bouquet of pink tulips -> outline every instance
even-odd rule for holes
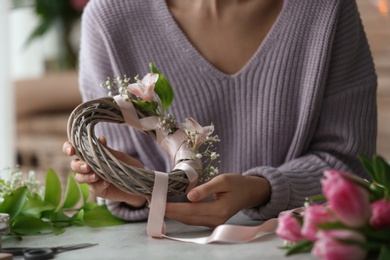
[[[390,165],[382,158],[377,156],[370,160],[361,157],[362,163],[370,174],[373,182],[369,182],[347,173],[335,170],[329,170],[324,173],[324,177],[322,181],[323,195],[310,198],[304,208],[282,213],[279,217],[276,233],[286,241],[287,255],[309,251],[319,259],[342,260],[376,259],[383,260],[390,259]],[[325,204],[319,205],[312,202],[321,197],[326,200]]]

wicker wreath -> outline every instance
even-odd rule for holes
[[[69,118],[67,129],[68,138],[74,147],[76,155],[90,165],[93,171],[103,179],[113,184],[120,189],[128,193],[151,196],[153,191],[156,177],[156,171],[138,168],[118,160],[105,145],[100,142],[94,131],[95,126],[99,123],[104,122],[120,124],[126,124],[147,134],[159,144],[161,148],[169,154],[175,166],[173,170],[168,173],[168,186],[167,195],[185,194],[194,186],[198,180],[207,181],[207,179],[218,173],[217,168],[211,166],[211,162],[219,156],[211,148],[213,142],[219,141],[218,136],[211,136],[214,130],[212,125],[204,127],[200,126],[193,118],[186,118],[184,123],[177,123],[173,116],[165,113],[171,104],[174,96],[173,90],[167,79],[159,71],[151,62],[150,67],[152,72],[147,74],[142,80],[135,76],[136,83],[129,84],[130,80],[127,76],[121,77],[108,78],[101,86],[109,90],[109,96],[113,90],[119,94],[113,97],[106,97],[85,102],[74,109]],[[201,146],[207,144],[204,154],[199,153]],[[201,161],[198,157],[207,159]]]
[[[74,146],[76,155],[90,165],[93,171],[101,177],[126,192],[149,196],[152,194],[155,176],[155,172],[152,170],[138,168],[124,163],[115,158],[105,146],[99,141],[94,132],[94,127],[101,122],[105,122],[121,124],[126,123],[120,108],[112,97],[105,97],[83,103],[74,109],[69,118],[67,130],[69,140]],[[183,194],[185,193],[189,183],[187,176],[183,170],[173,170],[169,175],[168,195]],[[150,131],[145,134],[154,135]]]

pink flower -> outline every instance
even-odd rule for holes
[[[136,83],[130,84],[127,86],[127,90],[132,94],[140,98],[144,101],[149,101],[149,102],[153,101],[153,94],[155,86],[156,81],[157,82],[159,75],[157,74],[151,73],[147,73],[141,81],[137,81]]]
[[[384,199],[373,202],[371,205],[371,214],[370,223],[373,227],[378,228],[386,228],[390,227],[390,201],[388,201]]]
[[[71,0],[70,2],[73,8],[77,11],[82,11],[88,2],[90,0]]]
[[[327,231],[320,231],[318,235],[318,239],[314,246],[311,253],[320,259],[329,260],[356,260],[365,259],[368,251],[356,244],[346,243],[340,240],[344,240],[360,242],[365,242],[364,236],[359,233],[353,231],[347,230],[331,230]]]
[[[314,242],[315,241],[317,240],[318,225],[322,224],[336,221],[336,218],[335,218],[327,207],[319,205],[314,205],[307,207],[304,212],[303,219],[304,220],[303,225],[301,232],[304,237]]]
[[[294,216],[292,212],[287,212],[289,213],[284,213],[279,215],[278,220],[278,226],[276,230],[276,234],[280,237],[286,240],[293,242],[298,242],[304,239],[304,238],[301,233],[301,226],[298,221],[296,216]]]
[[[361,227],[368,223],[370,215],[370,208],[369,193],[352,181],[353,177],[343,172],[335,170],[329,170],[324,173],[325,177],[322,181],[323,192],[328,201],[330,209],[334,212],[337,218],[347,225],[353,227]]]
[[[218,141],[213,139],[218,139],[215,137],[211,137],[211,133],[212,134],[214,130],[214,126],[212,125],[203,127],[195,120],[191,117],[188,118],[186,118],[184,123],[182,123],[179,127],[183,130],[185,131],[189,138],[190,144],[195,150],[211,138],[210,141]]]

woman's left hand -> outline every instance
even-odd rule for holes
[[[185,224],[192,225],[207,226],[212,228],[224,223],[230,218],[242,209],[256,207],[267,203],[271,194],[271,188],[269,182],[264,178],[256,176],[243,176],[239,174],[222,174],[217,176],[208,182],[196,187],[187,194],[190,203],[167,203],[165,216],[174,219]],[[212,195],[214,198],[203,202],[202,200]]]

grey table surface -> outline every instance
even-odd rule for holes
[[[81,243],[97,243],[98,245],[92,247],[59,253],[53,258],[58,260],[65,259],[188,259],[282,259],[290,260],[305,259],[315,259],[309,254],[301,254],[285,257],[285,251],[278,248],[283,245],[283,241],[273,233],[259,238],[251,242],[238,244],[223,244],[223,243],[203,245],[173,241],[166,239],[157,239],[148,237],[146,233],[146,222],[139,223],[131,223],[118,226],[94,228],[90,227],[71,227],[66,229],[65,233],[58,235],[49,234],[25,237],[20,241],[9,239],[3,241],[3,247],[14,247],[18,246],[39,247],[47,247]],[[188,226],[171,220],[166,220],[168,235],[176,237],[189,238],[206,236],[211,234],[212,230],[205,227]],[[252,226],[261,224],[261,222],[252,220],[240,213],[231,219],[226,223],[241,225]],[[14,257],[15,260],[19,259],[23,259],[23,257]]]

